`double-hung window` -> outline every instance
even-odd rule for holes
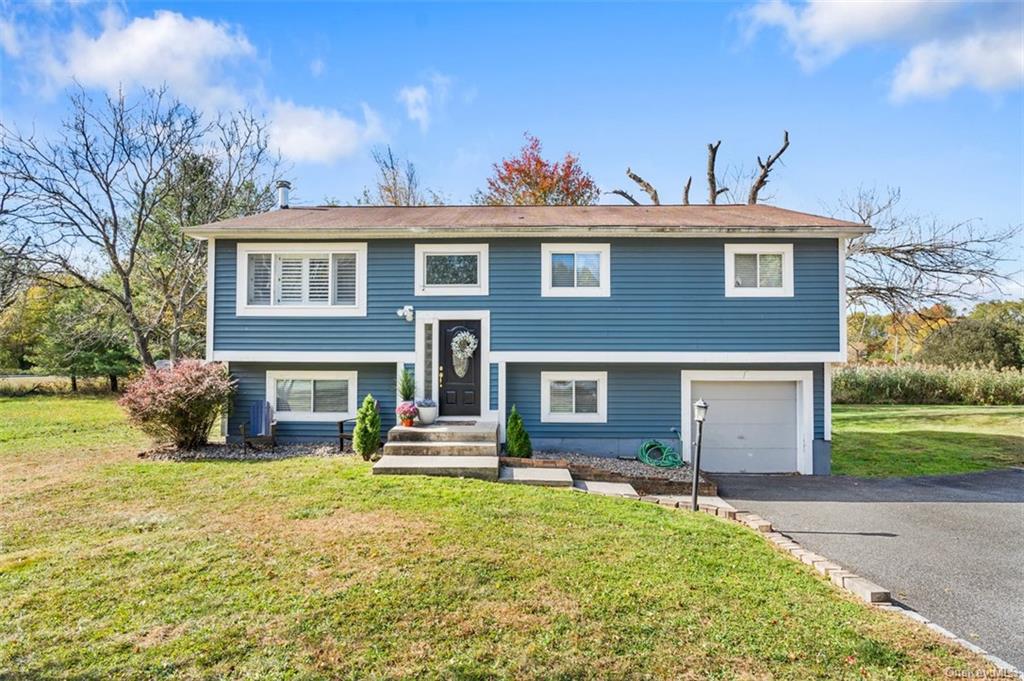
[[[237,265],[238,283],[236,313],[241,316],[365,316],[366,262],[366,248],[364,244],[239,244]]]
[[[793,244],[725,244],[725,297],[792,297],[794,293],[793,280]]]
[[[607,419],[607,372],[541,372],[541,421],[556,423],[605,423]]]
[[[610,297],[610,244],[567,244],[545,243],[542,247],[542,273],[541,297]]]
[[[341,371],[268,371],[266,377],[266,393],[268,401],[274,409],[276,419],[280,421],[335,422],[353,417],[356,410],[357,386],[357,373]]]
[[[487,244],[416,244],[415,249],[415,296],[473,296],[488,295],[488,256],[489,250]]]

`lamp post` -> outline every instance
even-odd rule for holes
[[[697,432],[696,449],[692,463],[692,483],[691,510],[695,512],[698,510],[698,492],[701,448],[702,444],[703,427],[708,409],[708,405],[702,398],[693,404],[694,411],[693,416],[694,420],[697,424]]]

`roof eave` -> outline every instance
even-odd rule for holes
[[[789,226],[706,227],[598,226],[558,226],[485,228],[477,227],[350,227],[340,228],[330,227],[308,228],[256,227],[234,228],[219,227],[214,224],[187,228],[186,234],[197,239],[283,239],[287,240],[306,239],[375,239],[416,237],[423,238],[505,238],[546,236],[569,237],[702,237],[761,236],[796,238],[852,238],[874,232],[873,228],[866,225],[793,227]]]

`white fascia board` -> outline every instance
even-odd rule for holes
[[[842,361],[840,352],[832,351],[753,352],[695,352],[643,351],[491,351],[490,356],[491,361],[506,362],[541,363],[713,363],[817,363]]]
[[[321,363],[344,364],[375,363],[410,363],[415,361],[415,351],[309,351],[214,351],[214,361],[281,363]]]

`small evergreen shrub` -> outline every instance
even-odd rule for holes
[[[413,401],[415,397],[415,380],[412,373],[407,369],[403,371],[398,380],[398,391],[401,401]]]
[[[532,454],[532,445],[527,431],[524,425],[523,420],[515,405],[513,405],[509,414],[506,426],[506,443],[505,448],[507,456],[518,457],[530,457]]]
[[[167,368],[146,370],[142,376],[130,383],[118,403],[126,412],[130,421],[146,433],[159,441],[171,441],[178,449],[187,450],[206,444],[213,424],[234,393],[235,383],[222,363],[206,363],[196,360],[182,360]]]
[[[372,394],[367,394],[357,412],[355,429],[353,435],[353,448],[365,461],[369,461],[377,452],[380,446],[381,419]]]
[[[980,405],[1024,405],[1024,371],[1011,368],[998,369],[993,367],[950,367],[909,364],[905,365],[852,365],[835,368],[832,380],[833,402],[839,404],[957,404]]]

